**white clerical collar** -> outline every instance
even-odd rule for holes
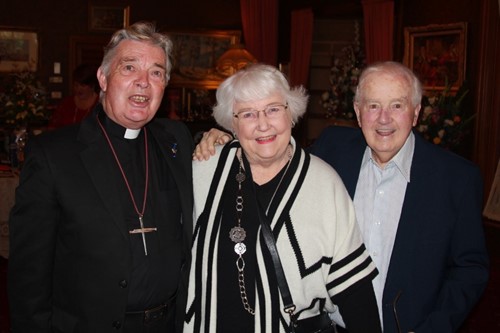
[[[141,130],[142,129],[126,129],[124,136],[124,138],[129,139],[136,139],[138,136]]]

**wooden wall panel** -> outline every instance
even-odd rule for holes
[[[474,161],[479,164],[484,177],[485,187],[485,202],[490,191],[498,161],[500,157],[500,37],[500,21],[499,4],[498,0],[481,0],[481,20],[480,33],[478,37],[480,43],[479,54],[476,97],[476,133],[474,155]]]

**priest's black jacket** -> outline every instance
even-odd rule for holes
[[[128,226],[123,223],[123,203],[117,193],[126,191],[119,170],[97,120],[96,114],[103,111],[99,104],[91,115],[78,124],[30,138],[26,160],[21,173],[20,184],[16,192],[16,202],[10,216],[10,252],[8,274],[8,292],[13,332],[120,332],[127,308],[128,288],[133,267],[131,244]],[[184,124],[166,119],[156,119],[146,125],[148,135],[154,139],[159,151],[158,156],[166,161],[178,191],[175,202],[164,202],[165,209],[181,210],[181,220],[173,223],[183,223],[179,235],[164,235],[162,230],[157,230],[165,251],[169,251],[169,237],[178,238],[172,241],[178,247],[174,253],[182,253],[182,258],[171,258],[170,279],[175,279],[180,283],[177,295],[178,307],[184,309],[184,290],[189,268],[192,228],[192,179],[191,156],[193,148],[192,136]]]

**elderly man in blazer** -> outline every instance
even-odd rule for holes
[[[481,217],[482,199],[482,181],[478,168],[468,161],[427,142],[411,131],[417,122],[422,91],[419,81],[409,69],[398,63],[387,62],[370,65],[361,75],[355,98],[355,109],[361,130],[343,127],[332,127],[325,129],[312,148],[312,152],[333,166],[342,178],[354,202],[357,217],[366,245],[381,274],[373,281],[382,320],[384,332],[456,332],[482,293],[488,280],[488,256],[485,248]]]
[[[11,243],[8,274],[8,291],[13,332],[174,332],[175,305],[184,310],[184,285],[188,273],[192,226],[192,175],[191,168],[192,136],[183,124],[168,120],[152,120],[158,109],[169,77],[172,43],[168,37],[157,32],[152,24],[141,22],[115,33],[107,47],[98,75],[101,90],[101,101],[90,115],[80,123],[31,138],[27,155],[10,220]]]

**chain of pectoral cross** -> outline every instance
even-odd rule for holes
[[[129,231],[129,234],[141,234],[142,238],[145,255],[147,256],[148,254],[145,234],[148,233],[157,231],[157,228],[145,228],[143,218],[146,206],[147,200],[149,177],[148,149],[148,140],[146,128],[144,128],[145,154],[145,184],[143,202],[142,211],[139,211],[133,195],[132,191],[125,173],[123,169],[113,146],[105,129],[97,116],[97,121],[101,128],[113,154],[121,173],[126,185],[133,204],[135,210],[138,215],[139,223],[141,228],[134,229]]]

